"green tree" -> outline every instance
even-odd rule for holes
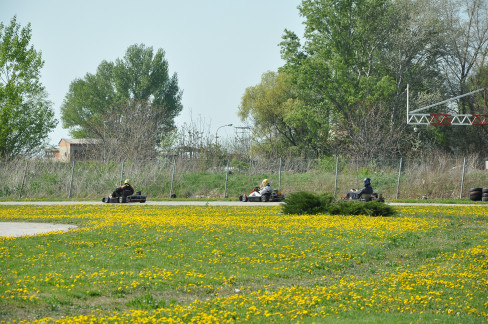
[[[104,133],[114,134],[121,122],[130,127],[133,120],[124,115],[125,107],[140,107],[140,103],[145,102],[144,107],[149,110],[147,115],[156,122],[156,143],[152,143],[152,148],[156,146],[163,135],[174,128],[174,118],[182,111],[181,97],[183,92],[179,89],[177,74],[169,76],[168,65],[163,49],[159,49],[154,53],[153,48],[142,44],[130,46],[122,59],[117,59],[113,62],[104,61],[99,65],[95,74],[87,73],[83,79],[77,79],[72,82],[61,107],[63,127],[69,128],[72,136],[76,138],[92,137],[97,138],[104,138]]]
[[[328,134],[319,138],[313,137],[308,142],[312,150],[321,154],[331,154],[331,146],[337,146],[336,142],[345,139],[345,135],[352,138],[356,132],[354,121],[360,117],[357,105],[372,105],[386,102],[395,91],[394,81],[379,58],[387,43],[389,28],[389,1],[385,0],[376,1],[368,0],[304,0],[299,7],[300,14],[305,18],[305,41],[303,46],[293,32],[284,31],[281,53],[286,62],[280,71],[287,71],[293,75],[297,87],[298,97],[303,102],[302,115],[305,119],[296,122],[309,126],[308,134],[316,134],[320,132]],[[312,124],[306,120],[313,120]]]
[[[293,32],[285,30],[281,44],[281,54],[286,63],[280,70],[292,75],[298,98],[303,105],[301,117],[307,118],[297,122],[308,127],[307,135],[326,131],[328,135],[307,141],[313,150],[322,154],[338,153],[351,154],[351,148],[361,147],[370,126],[365,121],[382,125],[380,134],[375,131],[375,135],[390,139],[388,148],[382,153],[378,150],[366,150],[373,154],[396,155],[408,150],[404,145],[408,137],[405,133],[405,90],[408,82],[418,92],[430,90],[439,80],[439,61],[443,27],[439,25],[434,6],[425,0],[303,0],[299,8],[300,15],[304,17],[305,32],[303,42]],[[314,122],[307,124],[307,119]],[[360,151],[353,149],[354,154]]]
[[[297,99],[295,88],[291,79],[291,75],[285,72],[280,73],[269,71],[262,75],[261,81],[258,85],[252,86],[247,88],[241,100],[238,113],[241,119],[251,121],[254,131],[253,138],[257,140],[253,148],[257,152],[267,152],[275,156],[291,153],[295,154],[305,152],[309,147],[308,143],[307,128],[314,121],[301,115],[306,113],[302,108],[301,102]],[[313,135],[317,138],[317,133]],[[305,120],[306,124],[301,123]]]
[[[30,43],[31,39],[31,24],[21,28],[14,16],[7,27],[0,22],[0,158],[10,158],[22,154],[26,155],[38,152],[45,143],[49,133],[57,125],[52,108],[52,104],[47,98],[47,94],[39,79],[41,69],[44,63],[41,57],[41,53],[36,51]]]

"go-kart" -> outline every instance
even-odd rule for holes
[[[141,203],[145,203],[146,201],[146,196],[141,194],[141,191],[137,191],[135,195],[124,196],[118,197],[106,197],[102,198],[102,202],[107,203],[137,203],[137,202]]]
[[[382,195],[374,192],[372,194],[368,194],[364,193],[357,199],[358,198],[351,198],[353,197],[348,198],[344,197],[343,200],[348,201],[360,201],[365,202],[372,201],[385,202],[385,200]],[[354,188],[352,191],[356,191]]]
[[[246,194],[239,196],[239,200],[245,202],[249,201],[250,202],[280,202],[284,200],[285,198],[284,194],[280,193],[282,192],[277,189],[274,189],[273,191],[262,194],[264,195],[250,196],[246,195]],[[259,188],[255,187],[253,191],[259,191]]]

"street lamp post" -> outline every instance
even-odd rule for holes
[[[226,124],[228,125],[224,125],[217,128],[215,137],[216,145],[217,147],[218,141],[217,143],[218,137],[218,132],[220,128],[226,127],[233,126],[233,124]]]

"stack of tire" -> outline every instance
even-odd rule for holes
[[[488,188],[471,188],[470,191],[470,200],[475,201],[488,201]]]

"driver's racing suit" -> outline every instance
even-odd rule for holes
[[[371,185],[369,184],[368,183],[365,187],[359,190],[350,191],[346,194],[345,199],[349,199],[350,198],[354,200],[360,199],[361,195],[366,194],[373,194],[373,189]]]
[[[119,187],[112,193],[111,197],[126,197],[131,195],[134,193],[134,189],[130,183],[125,183],[125,184],[120,187]]]
[[[273,192],[271,191],[273,190],[269,183],[267,185],[258,192],[256,191],[253,192],[249,195],[250,197],[255,196],[261,196],[269,192]]]

